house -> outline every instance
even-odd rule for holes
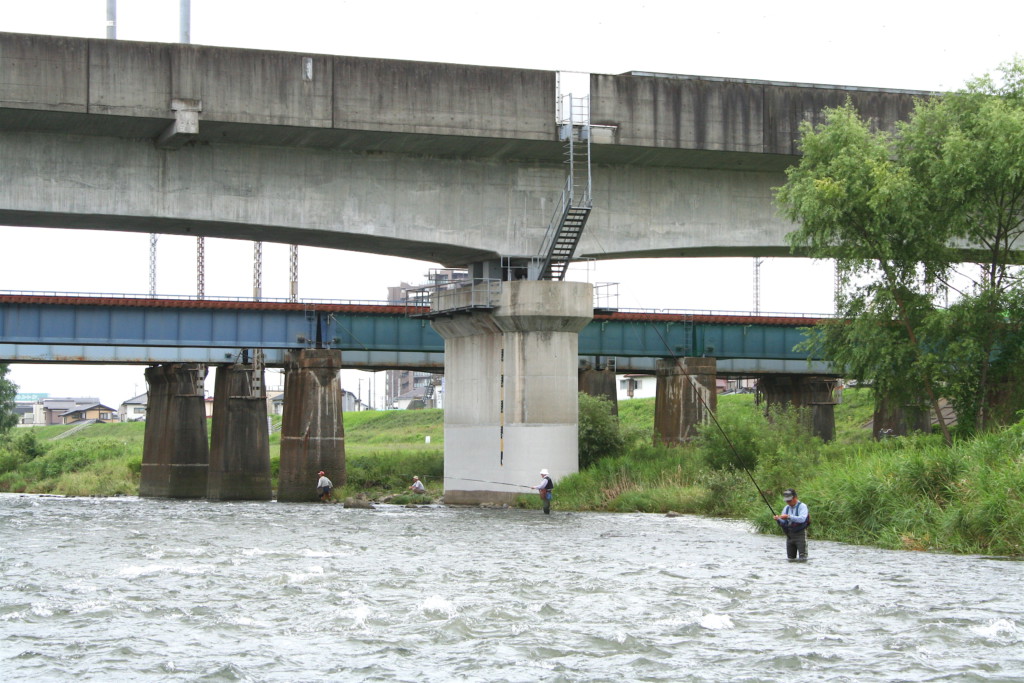
[[[127,400],[121,403],[118,410],[118,419],[122,422],[128,422],[141,421],[145,420],[148,401],[148,393],[144,393]]]
[[[113,422],[117,420],[117,412],[113,409],[101,403],[97,403],[90,405],[76,407],[65,412],[61,416],[61,424],[71,424],[88,420],[94,420],[100,422]]]
[[[66,398],[50,398],[46,397],[31,403],[32,411],[31,416],[25,413],[22,419],[22,424],[43,425],[51,425],[64,424],[62,415],[70,410],[100,403],[98,397]]]

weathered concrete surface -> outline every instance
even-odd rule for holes
[[[872,424],[872,433],[875,440],[896,436],[905,436],[914,431],[921,432],[928,432],[931,427],[931,409],[923,397],[920,405],[901,405],[881,396],[876,396]]]
[[[341,351],[326,349],[304,349],[291,352],[289,362],[285,365],[284,412],[282,420],[278,500],[296,502],[317,500],[316,487],[317,473],[323,469],[336,487],[344,485],[346,478],[342,394],[339,376],[341,361]]]
[[[493,311],[476,311],[433,320],[432,325],[445,339],[446,368],[445,427],[445,502],[453,504],[501,503],[510,501],[539,480],[539,470],[546,467],[556,479],[578,470],[577,335],[592,317],[592,288],[591,284],[543,281],[504,282],[499,304]]]
[[[0,34],[0,224],[144,231],[284,242],[386,254],[457,265],[509,255],[537,255],[565,177],[555,123],[555,72],[177,45]],[[793,226],[779,219],[771,203],[771,188],[783,182],[782,170],[795,159],[795,128],[801,120],[818,120],[822,106],[840,104],[847,96],[882,128],[890,128],[909,111],[915,92],[636,74],[592,76],[595,208],[576,255],[596,257],[789,254],[783,237]],[[198,131],[181,150],[160,149],[156,144],[184,109],[198,113]]]
[[[808,427],[812,433],[826,441],[832,441],[835,437],[834,407],[836,402],[834,392],[839,380],[833,377],[824,377],[785,375],[765,375],[757,380],[757,390],[760,400],[764,401],[766,411],[775,406],[789,405],[799,408],[809,408]]]
[[[206,367],[199,364],[173,364],[150,367],[144,371],[148,387],[148,400],[139,493],[141,497],[201,498],[206,496],[209,453],[206,424],[204,382],[207,372]]]
[[[613,416],[618,414],[616,376],[615,371],[608,368],[597,369],[589,365],[578,370],[578,391],[593,396],[605,398],[610,402]]]
[[[253,392],[253,366],[234,364],[217,366],[215,378],[214,407],[212,423],[207,497],[214,500],[270,500],[272,495],[266,398],[261,392]],[[259,385],[263,386],[262,376]]]
[[[711,419],[711,415],[717,408],[716,363],[714,358],[685,357],[674,359],[658,359],[656,372],[655,433],[663,444],[676,445],[690,441],[697,436],[696,427]]]

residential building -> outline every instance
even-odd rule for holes
[[[117,422],[117,411],[101,403],[96,403],[91,405],[75,407],[61,414],[61,424],[71,424],[88,420],[100,422]]]
[[[146,411],[148,403],[148,392],[128,399],[120,404],[118,411],[118,421],[125,422],[144,421],[146,417]]]

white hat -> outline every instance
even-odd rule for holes
[[[414,480],[418,480],[419,478],[419,477],[415,475],[412,477]]]
[[[541,469],[539,473],[543,476],[548,476],[548,470],[546,469]]]

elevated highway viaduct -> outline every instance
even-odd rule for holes
[[[557,72],[196,46],[0,33],[0,225],[100,229],[211,236],[327,247],[407,257],[454,266],[538,253],[566,176],[556,120]],[[589,77],[594,209],[575,255],[590,258],[788,255],[784,235],[793,228],[771,207],[772,188],[784,182],[783,170],[797,159],[797,129],[802,121],[819,122],[823,108],[851,101],[880,128],[891,129],[910,112],[917,92],[632,72]]]

